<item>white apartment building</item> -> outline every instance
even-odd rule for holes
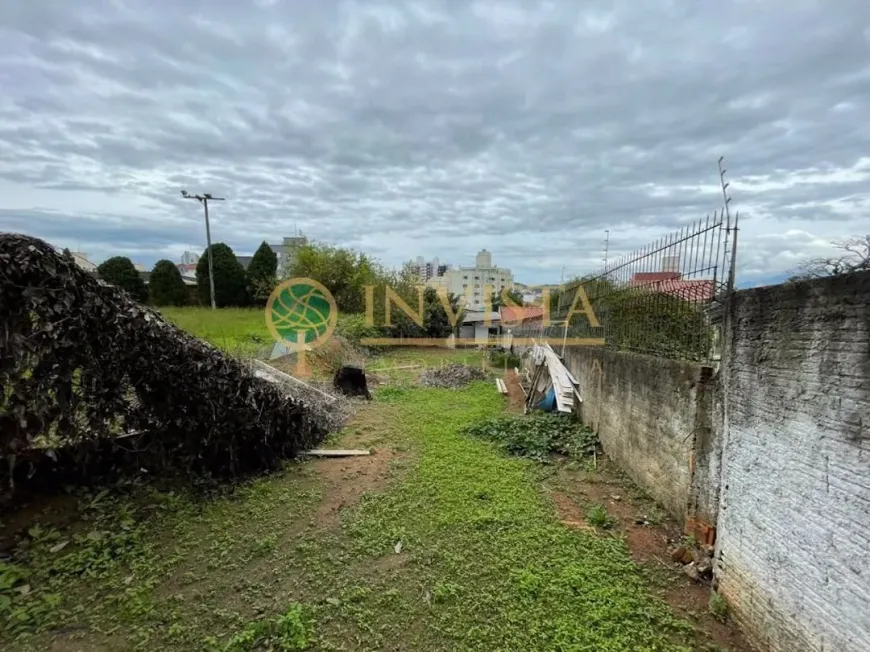
[[[501,293],[503,288],[512,289],[514,285],[513,276],[509,269],[501,268],[493,265],[491,252],[484,249],[477,253],[474,266],[447,270],[444,276],[429,279],[428,284],[433,287],[441,287],[446,288],[448,292],[459,296],[467,310],[480,310],[484,308],[490,297],[491,293]]]
[[[269,246],[278,256],[277,268],[276,272],[279,279],[283,278],[287,274],[291,271],[296,259],[298,250],[308,244],[308,240],[306,236],[298,234],[294,236],[284,237],[281,244],[269,244]]]
[[[450,268],[449,264],[441,264],[437,257],[427,262],[422,256],[418,256],[415,260],[409,261],[406,265],[410,270],[414,274],[424,283],[435,277],[443,277]]]

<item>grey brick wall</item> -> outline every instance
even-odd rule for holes
[[[723,369],[723,418],[716,574],[720,592],[727,598],[743,627],[760,648],[781,652],[823,651],[838,652],[870,651],[870,574],[867,569],[870,543],[870,273],[737,292],[731,307],[731,326]]]

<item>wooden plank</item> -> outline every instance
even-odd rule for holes
[[[336,397],[308,384],[301,380],[283,372],[259,360],[253,359],[252,362],[255,367],[254,374],[260,378],[274,383],[278,383],[282,381],[289,381],[307,388],[319,394],[332,401],[336,401]]]
[[[371,455],[371,450],[351,449],[342,450],[340,449],[313,449],[302,453],[306,455],[321,457],[340,457],[363,456],[367,456]]]
[[[393,367],[386,367],[370,368],[365,371],[379,372],[380,371],[389,371],[411,369],[419,368],[423,365],[417,364],[406,365]]]

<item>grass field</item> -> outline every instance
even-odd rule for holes
[[[224,308],[214,311],[207,307],[164,307],[159,310],[167,319],[179,327],[226,351],[246,353],[271,344],[272,338],[266,326],[264,310],[259,308]]]
[[[146,485],[77,494],[17,517],[30,519],[30,545],[0,566],[0,650],[344,650],[665,651],[712,650],[690,622],[676,618],[665,603],[653,595],[649,575],[631,560],[625,540],[611,531],[566,526],[544,484],[553,482],[554,468],[501,454],[495,445],[463,435],[463,426],[504,412],[504,398],[486,381],[461,390],[424,389],[407,385],[382,387],[330,445],[375,448],[372,457],[295,462],[279,472],[206,497]],[[383,355],[377,365],[443,364],[439,352],[404,350]],[[453,351],[446,358],[480,364],[480,352]]]

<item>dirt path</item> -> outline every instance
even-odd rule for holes
[[[317,474],[322,488],[322,495],[316,512],[315,521],[320,526],[332,527],[338,523],[342,511],[351,508],[365,495],[380,492],[385,489],[393,462],[407,454],[398,452],[392,443],[384,440],[379,424],[390,418],[386,411],[376,411],[363,409],[349,425],[348,433],[341,438],[341,447],[369,449],[373,453],[369,456],[338,458],[323,458],[312,460],[310,464]]]

